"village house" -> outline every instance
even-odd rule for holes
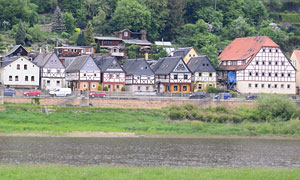
[[[21,45],[16,45],[5,54],[3,59],[4,61],[16,56],[18,57],[23,56],[28,56],[29,52]]]
[[[198,55],[196,51],[195,52],[194,48],[190,47],[185,47],[187,48],[180,48],[174,51],[173,54],[174,57],[178,56],[182,57],[185,63],[187,64],[189,60],[193,57],[197,57]]]
[[[124,65],[124,69],[126,72],[126,91],[133,92],[151,92],[155,91],[155,75],[153,71],[150,66],[145,59],[127,59]]]
[[[257,36],[255,37],[237,38],[225,48],[218,58],[221,60],[219,60],[221,73],[220,74],[220,81],[227,86],[228,89],[234,89],[241,93],[266,93],[289,94],[295,94],[296,88],[296,70],[289,59],[288,60],[281,50],[279,46],[268,37],[264,36]]]
[[[158,91],[161,92],[183,93],[190,93],[192,90],[192,73],[185,63],[182,57],[180,56],[176,56],[178,57],[167,57],[159,59],[157,63],[152,68],[155,73],[155,79],[156,83],[158,86]]]
[[[62,47],[55,47],[54,50],[55,48],[55,52],[60,58],[60,56],[65,57],[74,57],[82,55],[84,51],[84,48],[76,46],[64,46]]]
[[[294,50],[290,58],[290,59],[292,63],[295,67],[297,71],[296,72],[296,86],[297,94],[299,94],[300,88],[300,50]]]
[[[95,58],[95,62],[100,69],[101,71],[101,79],[102,87],[105,88],[105,86],[108,90],[109,91],[122,91],[122,88],[125,88],[125,72],[115,57],[111,57],[101,56],[102,57],[97,57]]]
[[[101,77],[100,70],[97,66],[92,57],[88,55],[82,55],[84,56],[79,56],[74,59],[68,66],[66,69],[66,80],[68,83],[68,87],[70,87],[74,90],[82,90],[97,91],[98,85],[99,87]]]
[[[6,87],[16,88],[34,88],[39,87],[40,72],[40,68],[35,64],[31,61],[26,58],[26,57],[21,56],[19,57],[13,57],[0,62],[0,83]]]
[[[51,53],[43,54],[41,53],[35,58],[34,63],[36,63],[40,68],[40,81],[41,89],[46,90],[53,90],[57,88],[62,88],[66,87],[65,76],[65,68],[64,66],[55,53]]]
[[[216,70],[210,61],[207,56],[201,56],[197,57],[192,57],[187,64],[190,70],[192,71],[193,75],[193,91],[196,92],[200,90],[204,90],[208,87],[217,87],[217,75]]]

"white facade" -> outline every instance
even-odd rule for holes
[[[27,59],[23,57],[21,57],[2,68],[1,67],[0,82],[6,86],[10,86],[14,87],[18,86],[25,87],[37,87],[39,86],[40,74],[40,68],[36,65]]]
[[[118,73],[114,72],[116,73],[109,72],[111,73],[103,73],[103,82],[106,83],[125,83],[125,73],[122,72]]]
[[[296,90],[296,71],[292,64],[285,56],[281,51],[280,48],[274,47],[262,47],[258,53],[244,70],[240,70],[236,72],[237,83],[237,90],[242,93],[267,93],[290,94],[295,94]]]
[[[193,81],[196,82],[203,82],[212,83],[216,83],[217,75],[217,73],[215,72],[196,72],[193,77]]]
[[[155,89],[155,76],[153,75],[149,76],[145,75],[129,75],[131,76],[126,76],[126,91],[135,92],[141,92],[141,91],[145,92],[150,91],[154,91]]]

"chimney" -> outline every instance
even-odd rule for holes
[[[148,60],[149,59],[149,55],[147,51],[145,54],[145,60]]]
[[[147,40],[147,31],[146,30],[142,30],[140,31],[141,35],[141,40]]]

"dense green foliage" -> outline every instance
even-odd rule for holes
[[[0,168],[1,179],[5,180],[18,179],[50,180],[70,180],[68,179],[77,180],[96,180],[100,179],[107,180],[111,179],[118,180],[156,180],[160,179],[169,180],[196,180],[200,179],[211,180],[296,180],[300,175],[300,171],[297,169],[265,169],[261,168],[257,169],[249,168],[242,169],[212,168],[193,168],[187,167],[183,168],[165,167],[127,167],[93,166],[75,166],[53,165],[29,165],[25,166],[11,165],[2,165]]]
[[[133,31],[147,30],[148,39],[152,41],[164,39],[165,40],[171,41],[179,46],[192,46],[202,54],[206,54],[213,62],[216,67],[217,63],[218,50],[221,50],[236,37],[253,36],[257,34],[270,36],[286,52],[290,52],[300,45],[300,27],[299,18],[300,2],[296,0],[283,1],[281,0],[159,0],[57,0],[0,0],[0,29],[8,31],[18,24],[20,20],[30,28],[34,27],[38,22],[45,22],[54,23],[54,30],[58,32],[67,31],[62,36],[62,38],[68,39],[70,44],[75,44],[79,33],[74,33],[74,28],[85,29],[89,21],[93,24],[94,34],[112,35],[117,31],[127,28]],[[24,40],[27,45],[38,42],[43,42],[44,38],[33,38],[29,41]],[[278,28],[271,27],[269,23],[276,23]],[[55,12],[56,7],[60,7],[62,13]],[[7,35],[15,35],[13,32]]]

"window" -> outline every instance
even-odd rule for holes
[[[25,76],[25,81],[28,81],[29,77],[28,79],[28,76]]]
[[[15,76],[15,81],[19,81],[19,77],[17,76]]]
[[[108,89],[112,88],[111,87],[111,85],[108,85]]]
[[[259,65],[259,63],[260,62],[256,61],[256,65]]]
[[[279,76],[277,75],[279,74],[275,73],[275,77]]]
[[[290,89],[290,85],[288,83],[287,88]]]
[[[178,79],[178,75],[174,75],[174,79],[178,80],[176,79]]]
[[[124,37],[128,37],[128,32],[126,30],[124,33]]]
[[[272,75],[270,72],[269,74],[270,78]]]
[[[139,85],[138,88],[139,92],[141,89],[141,87]]]
[[[273,64],[271,63],[273,62],[269,61],[269,65]]]
[[[95,78],[97,75],[95,72],[94,74]]]
[[[284,62],[280,63],[283,65],[284,65]]]
[[[199,77],[203,76],[202,75],[202,73],[199,73]]]
[[[118,74],[117,73],[116,78],[119,79],[120,75]]]
[[[31,81],[35,81],[35,80],[34,76],[31,76]]]
[[[255,75],[258,76],[259,75],[257,71]]]
[[[56,86],[60,86],[60,81],[56,81]]]
[[[212,73],[209,73],[209,77],[212,77]]]
[[[86,76],[86,73],[84,73],[84,76]]]
[[[258,84],[255,84],[255,88],[258,88]]]
[[[85,83],[83,86],[84,89],[88,87],[87,86]]]
[[[20,64],[17,64],[17,70],[20,70]]]
[[[189,57],[191,57],[191,54],[189,54]]]
[[[187,86],[183,86],[183,91],[187,91]]]
[[[282,73],[281,76],[284,77],[284,73]]]
[[[263,49],[263,52],[265,52],[265,49]]]
[[[249,76],[252,76],[252,72],[249,72]]]
[[[275,65],[278,65],[278,62],[276,60]]]
[[[149,89],[148,85],[146,88],[147,92]]]
[[[268,88],[271,88],[271,84],[268,84]]]
[[[24,65],[24,70],[27,70],[27,64]]]
[[[51,69],[47,69],[47,72],[50,73],[51,71]]]
[[[276,49],[276,53],[278,53],[278,49]]]
[[[281,88],[284,88],[284,84],[281,84]]]
[[[288,77],[290,77],[290,73],[288,73]]]
[[[261,84],[261,88],[264,88],[264,84]]]
[[[184,75],[184,79],[188,79],[188,75]]]
[[[57,69],[57,73],[61,73],[61,70],[59,69]]]
[[[119,89],[121,87],[118,85],[116,85],[116,88]]]
[[[95,89],[96,88],[96,84],[93,84],[92,87],[93,88]]]
[[[178,86],[174,86],[173,89],[174,91],[178,91]]]
[[[9,76],[9,81],[12,81],[12,76]]]
[[[277,84],[276,85],[275,83],[274,88],[277,88]]]
[[[250,84],[249,82],[248,87],[251,88],[252,86],[251,82]]]
[[[270,49],[269,52],[272,52],[272,49]]]
[[[47,85],[50,86],[50,80],[47,80]]]
[[[265,74],[266,73],[262,72],[262,76],[265,76]]]
[[[111,74],[109,76],[111,80],[113,78],[113,74]]]
[[[262,65],[265,65],[265,63],[266,62],[262,61]]]

